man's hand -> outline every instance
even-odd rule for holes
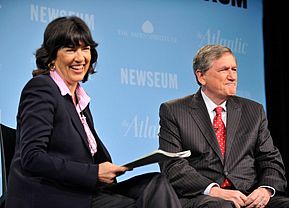
[[[267,204],[269,201],[272,194],[270,190],[266,188],[261,187],[261,188],[256,189],[248,196],[246,201],[245,203],[245,207],[248,208],[264,208]]]
[[[213,197],[217,197],[221,198],[225,200],[229,200],[233,202],[234,203],[236,208],[240,208],[245,206],[245,202],[247,201],[247,196],[246,196],[242,193],[240,191],[234,190],[223,189],[219,187],[216,186],[211,188],[209,195]]]
[[[106,162],[99,164],[99,170],[98,177],[100,181],[105,183],[109,183],[109,184],[114,182],[116,176],[117,176],[127,171],[127,168],[125,167],[118,166],[109,162]]]

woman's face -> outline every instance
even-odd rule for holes
[[[59,49],[57,53],[57,56],[54,63],[57,71],[66,84],[69,88],[74,87],[76,87],[79,81],[82,81],[89,68],[91,59],[91,53],[90,46],[85,46],[84,44],[80,44],[80,46],[74,47],[64,47]]]

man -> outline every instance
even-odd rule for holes
[[[262,105],[254,101],[236,96],[237,78],[237,62],[233,53],[229,48],[219,45],[206,45],[199,50],[193,60],[193,66],[195,75],[200,88],[196,94],[163,103],[160,107],[160,129],[159,140],[161,149],[171,152],[177,152],[191,149],[192,155],[188,158],[168,161],[160,164],[161,171],[165,173],[179,196],[183,207],[216,207],[220,208],[233,207],[279,207],[289,207],[289,199],[281,195],[285,192],[287,184],[285,177],[284,167],[280,153],[274,145],[268,129],[266,116]]]

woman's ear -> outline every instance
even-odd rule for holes
[[[52,62],[48,64],[48,67],[50,71],[54,71],[55,69],[55,62],[53,60]]]

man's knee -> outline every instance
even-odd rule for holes
[[[205,207],[203,208],[235,208],[235,206],[233,202],[231,201],[221,199],[219,200],[207,202],[207,204],[206,204],[201,208]]]
[[[187,204],[190,206],[186,206],[184,207],[203,208],[235,208],[235,206],[233,202],[228,200],[220,199],[222,198],[213,197],[206,195],[200,195],[192,199],[190,203]]]

